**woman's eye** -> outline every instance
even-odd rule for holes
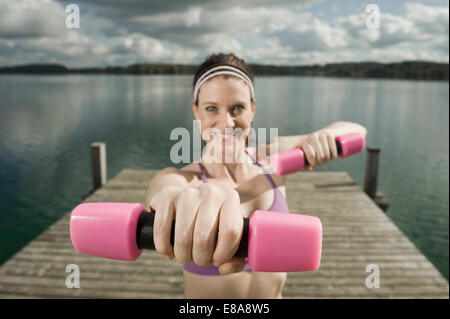
[[[237,105],[235,106],[234,106],[233,110],[235,110],[239,111],[245,109],[242,105]]]
[[[206,107],[206,110],[210,112],[212,112],[216,110],[216,107],[214,106],[210,106]]]

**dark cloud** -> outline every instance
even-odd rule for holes
[[[222,1],[224,0],[181,0],[176,1],[166,0],[129,0],[125,1],[121,0],[79,0],[75,2],[82,8],[85,7],[85,9],[90,8],[95,9],[104,16],[120,20],[135,17],[156,15],[158,14],[176,12],[183,12],[194,7],[200,7],[209,10],[221,10],[234,7],[249,8],[254,8],[264,6],[274,6],[287,8],[294,7],[305,6],[320,0],[254,0],[250,1],[234,0]],[[57,0],[64,6],[72,2]]]

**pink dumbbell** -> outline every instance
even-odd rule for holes
[[[271,212],[256,210],[249,219],[244,218],[244,227],[241,241],[235,256],[248,257],[248,263],[253,270],[267,272],[292,272],[317,270],[320,264],[322,245],[322,224],[318,217],[280,212]],[[146,211],[140,203],[103,202],[105,203],[84,203],[79,205],[72,211],[70,219],[70,234],[73,245],[77,251],[86,254],[106,258],[130,261],[136,260],[142,253],[142,249],[155,249],[153,238],[153,225],[155,213]],[[174,243],[174,221],[172,225],[171,242]]]
[[[309,164],[302,149],[295,147],[295,148],[275,154],[270,157],[270,164],[274,172],[279,176],[297,172],[303,170],[304,166]],[[338,154],[339,157],[344,158],[363,151],[365,147],[365,140],[364,136],[358,133],[353,133],[341,136],[335,138]]]

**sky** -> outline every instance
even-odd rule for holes
[[[440,0],[405,1],[379,0],[362,1],[358,0],[271,0],[256,0],[250,1],[224,0],[88,0],[68,1],[46,0],[0,0],[0,66],[5,66],[32,63],[60,63],[70,67],[86,67],[118,65],[126,65],[136,63],[166,63],[199,64],[209,55],[215,53],[234,53],[248,63],[279,65],[304,65],[362,61],[391,62],[415,60],[449,63],[449,2]],[[68,4],[75,4],[79,9],[79,28],[69,28],[75,22],[72,11],[66,12]],[[369,4],[375,4],[379,11],[367,10]]]

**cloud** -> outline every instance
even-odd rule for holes
[[[406,18],[414,23],[415,26],[424,33],[429,34],[448,34],[449,30],[449,7],[438,7],[428,6],[417,3],[406,3],[405,6],[407,12],[406,14]]]
[[[305,20],[293,27],[277,32],[274,34],[279,40],[281,44],[300,52],[309,51],[325,51],[346,47],[348,44],[349,38],[347,33],[342,28],[333,28],[328,24],[315,18]]]
[[[324,18],[315,8],[316,1],[301,1],[287,0],[274,2],[266,0],[244,2],[233,0],[226,2],[215,0],[206,2],[198,0],[172,1],[153,0],[149,1],[130,0],[126,1],[105,0],[91,1],[83,0],[77,1],[81,11],[81,28],[69,30],[64,26],[66,1],[37,0],[20,0],[16,1],[0,0],[0,65],[6,65],[35,62],[59,62],[73,67],[151,62],[172,63],[199,63],[212,52],[233,52],[251,63],[276,64],[318,64],[338,62],[373,61],[387,62],[420,59],[436,61],[448,61],[448,32],[449,28],[448,7],[431,6],[418,3],[404,3],[405,13],[401,15],[381,11],[379,29],[367,29],[365,12],[340,16],[330,7],[331,17]]]
[[[128,62],[123,60],[124,55],[128,61],[129,60],[133,61],[133,63],[144,62],[159,62],[163,60],[169,60],[174,63],[184,63],[186,59],[190,60],[198,54],[195,51],[183,48],[175,44],[168,44],[155,38],[139,33],[133,33],[126,36],[122,36],[113,38],[115,44],[112,46],[108,61],[109,64],[115,63]]]
[[[185,12],[192,8],[202,8],[209,11],[222,11],[236,7],[253,9],[263,7],[282,7],[290,9],[297,8],[305,8],[321,0],[277,0],[275,4],[273,0],[254,0],[250,1],[232,0],[225,1],[221,0],[180,0],[176,1],[158,0],[150,0],[146,1],[138,0],[129,0],[125,1],[119,0],[79,0],[75,2],[81,7],[92,9],[97,9],[98,13],[105,17],[111,18],[115,20],[128,20],[132,18],[139,17],[151,16]],[[62,4],[66,5],[68,1],[62,0],[57,0]]]
[[[65,14],[63,8],[60,4],[51,1],[41,0],[32,0],[10,1],[4,0],[0,2],[0,38],[8,38],[12,39],[25,38],[38,38],[44,36],[57,35],[64,26],[65,20]]]

